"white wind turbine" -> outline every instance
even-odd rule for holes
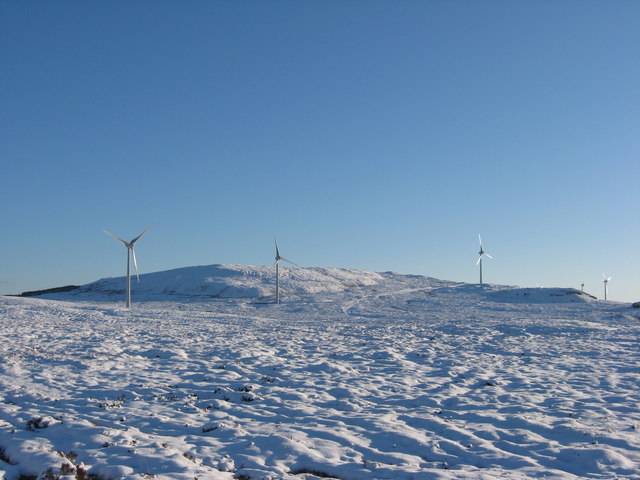
[[[279,250],[277,242],[275,235],[274,236],[274,240],[276,251],[275,261],[274,264],[276,268],[276,304],[280,304],[279,287],[279,262],[282,260],[287,262],[293,265],[298,266],[297,264],[281,256]]]
[[[608,283],[612,278],[611,276],[607,277],[604,273],[602,273],[604,284],[604,300],[607,300],[608,287]]]
[[[479,265],[480,273],[480,283],[481,287],[483,285],[482,268],[482,258],[485,256],[492,259],[494,258],[489,254],[485,252],[484,252],[481,238],[480,234],[478,235],[480,246],[479,257],[475,265]]]
[[[126,308],[129,308],[131,303],[131,289],[130,266],[130,259],[132,255],[133,260],[136,271],[136,275],[139,283],[139,276],[136,258],[135,253],[134,244],[150,229],[152,225],[149,225],[144,231],[132,240],[128,242],[117,236],[105,230],[103,232],[110,236],[123,243],[127,249],[127,278],[126,301]]]

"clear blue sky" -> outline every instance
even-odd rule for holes
[[[477,234],[482,233],[486,251],[496,258],[485,263],[485,282],[526,286],[580,286],[602,297],[602,272],[612,276],[610,299],[640,301],[640,1],[599,1],[187,1],[5,1],[0,1],[0,200],[2,219],[0,242],[0,294],[79,283],[125,274],[125,248],[101,232],[104,228],[129,240],[154,223],[137,248],[141,273],[212,263],[270,264],[274,257],[272,235],[277,234],[283,255],[304,266],[333,266],[429,275],[450,280],[477,282]]]

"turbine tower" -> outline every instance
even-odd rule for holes
[[[130,266],[130,259],[132,255],[133,260],[136,271],[136,275],[139,283],[139,276],[134,246],[137,241],[150,229],[152,225],[149,225],[144,231],[132,240],[128,242],[117,236],[105,230],[103,232],[110,236],[123,243],[127,250],[127,277],[126,300],[126,308],[130,308],[131,300],[131,289]]]
[[[604,284],[604,298],[605,302],[607,299],[608,287],[608,282],[612,279],[611,275],[610,277],[608,277],[603,273],[602,273]]]
[[[276,304],[280,304],[279,287],[279,263],[281,260],[289,263],[293,265],[298,266],[297,264],[281,256],[279,250],[277,242],[275,235],[274,236],[274,240],[276,251],[275,261],[274,264],[276,268]]]
[[[485,252],[484,252],[481,238],[480,234],[478,235],[480,246],[479,257],[475,265],[479,265],[480,275],[480,283],[481,287],[483,285],[482,268],[482,258],[485,256],[492,259],[494,258],[489,254]]]

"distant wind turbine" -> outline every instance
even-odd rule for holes
[[[602,274],[604,282],[604,300],[607,300],[608,286],[608,282],[612,279],[611,275],[610,277],[607,277],[603,272]]]
[[[276,251],[275,261],[274,264],[276,268],[276,304],[280,304],[279,287],[279,263],[281,260],[289,263],[293,265],[298,266],[297,264],[281,256],[279,250],[277,242],[275,235],[274,236],[274,240]]]
[[[478,235],[480,246],[479,257],[475,265],[479,265],[480,275],[480,283],[481,287],[483,285],[482,268],[482,258],[485,256],[492,259],[494,258],[489,254],[485,252],[484,252],[483,248],[482,241],[480,234]]]
[[[126,308],[130,308],[131,300],[131,289],[130,266],[130,259],[132,255],[133,260],[136,271],[136,275],[139,283],[139,275],[135,253],[134,244],[150,229],[152,225],[149,225],[144,231],[132,240],[128,242],[117,236],[105,230],[103,232],[110,236],[123,243],[127,250],[127,278],[126,301]]]

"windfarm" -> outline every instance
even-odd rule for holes
[[[640,480],[640,89],[640,1],[295,1],[136,1],[5,1],[0,8],[1,233],[0,238],[0,480]]]
[[[281,301],[280,263],[285,262],[298,268],[294,276],[305,270],[296,263],[281,255],[277,240],[274,234],[275,256],[273,266],[276,274],[272,276],[265,270],[258,267],[246,267],[254,269],[249,277],[260,278],[259,285],[252,280],[252,288],[247,296],[252,297],[258,297],[264,300],[272,297],[274,303],[279,305]],[[142,233],[129,242],[107,231],[103,232],[122,243],[127,249],[127,267],[124,279],[126,286],[125,291],[125,307],[130,308],[131,304],[132,292],[130,264],[132,258],[136,274],[138,288],[144,299],[150,289],[141,285],[135,251],[135,244],[153,225],[149,225]],[[76,289],[73,295],[77,295],[83,292],[97,292],[101,291],[118,292],[118,278],[112,278],[99,281]],[[480,248],[476,264],[479,268],[479,286],[484,287],[486,283],[483,279],[483,258],[495,259],[494,257],[485,251],[480,233],[478,239]],[[208,295],[215,298],[229,294],[225,288],[220,292],[216,291],[216,286],[221,282],[212,280],[209,285],[205,283],[197,287],[200,292],[207,292],[202,298]],[[179,280],[186,283],[184,288],[172,280],[167,280],[171,286],[163,286],[161,290],[174,292],[191,289],[193,279],[179,276]],[[359,271],[354,269],[316,268],[305,271],[324,272],[354,272]],[[608,283],[613,277],[606,277],[603,272],[604,288],[603,300],[607,300],[608,290]],[[296,291],[306,292],[305,287],[300,285],[301,280],[306,275],[298,275],[298,281],[295,288]],[[148,277],[153,284],[153,288],[158,288],[157,281],[154,274]],[[580,288],[580,293],[584,293],[584,282]],[[287,290],[293,287],[287,285]],[[314,292],[313,287],[309,292]],[[310,280],[314,286],[314,280]],[[199,267],[191,272],[197,271]],[[188,292],[187,296],[193,294]]]

